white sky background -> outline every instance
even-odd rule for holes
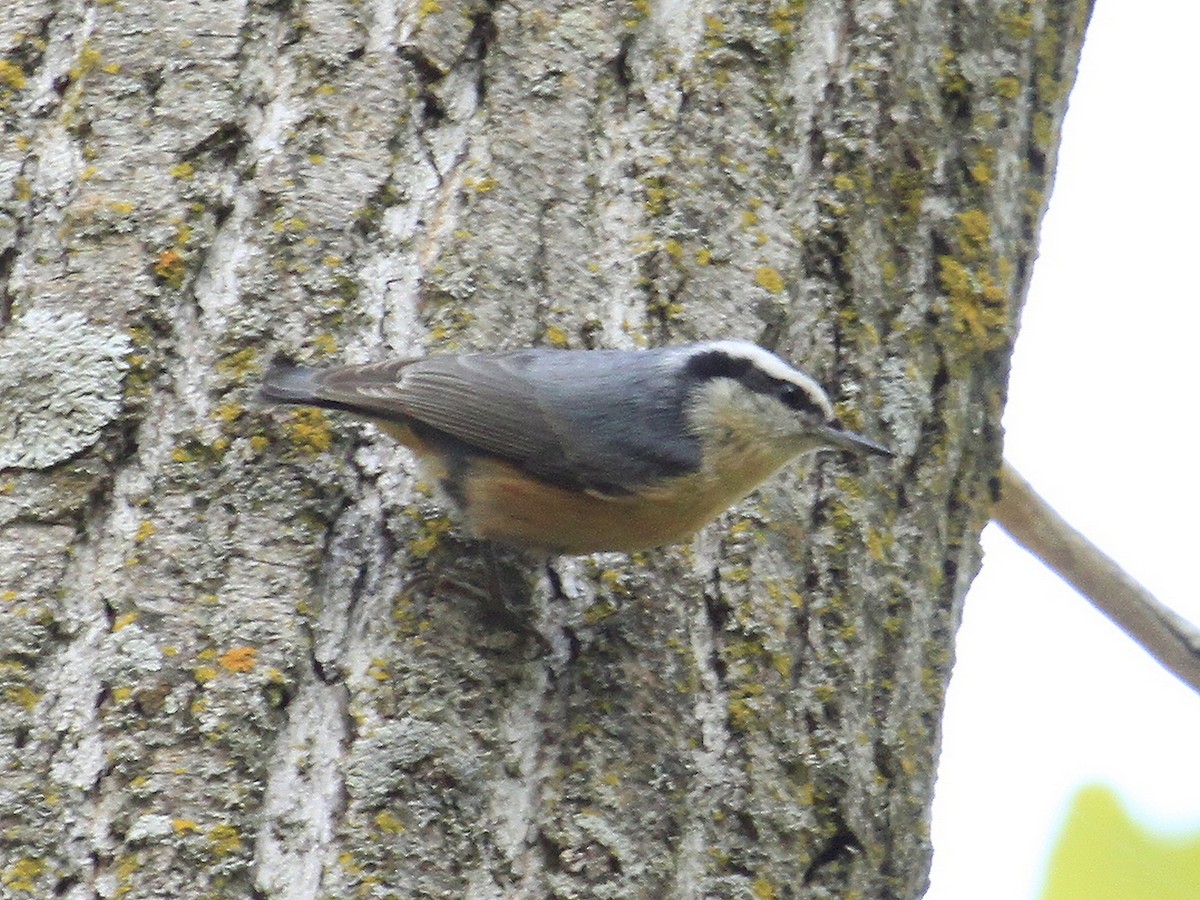
[[[1162,600],[1194,622],[1200,622],[1200,591],[1196,587],[1200,542],[1200,67],[1196,56],[1200,4],[1187,0],[1097,0],[1065,126],[1054,191],[1013,363],[1005,455],[1053,506]],[[1200,698],[1175,680],[1096,611],[991,525],[984,535],[986,562],[967,600],[950,692],[933,820],[934,862],[929,900],[1023,900],[1039,895],[1047,857],[1069,800],[1079,786],[1095,779],[1110,784],[1142,823],[1165,831],[1200,830]]]

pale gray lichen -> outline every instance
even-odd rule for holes
[[[122,379],[127,368],[128,336],[114,327],[95,325],[78,312],[34,308],[12,323],[0,339],[0,469],[11,467],[45,469],[74,456],[97,441],[102,428],[116,417],[122,404]]]

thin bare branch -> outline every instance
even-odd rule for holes
[[[1165,606],[1085,537],[1073,528],[1005,461],[1002,466],[1000,499],[992,509],[992,519],[1017,542],[1074,587],[1098,609],[1139,644],[1162,665],[1200,694],[1200,629]]]

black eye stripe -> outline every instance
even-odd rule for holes
[[[719,349],[693,356],[688,362],[689,371],[700,379],[727,378],[738,380],[747,388],[757,393],[775,396],[789,409],[815,415],[824,420],[825,411],[806,388],[791,381],[771,376],[744,357],[733,356]]]
[[[751,362],[743,357],[736,357],[719,350],[715,350],[693,355],[688,361],[688,368],[695,376],[701,379],[710,379],[720,377],[743,379],[746,374],[751,371]]]
[[[824,417],[824,411],[808,391],[802,387],[792,382],[780,382],[778,393],[780,400],[789,408],[797,411],[814,414]]]

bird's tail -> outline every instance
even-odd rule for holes
[[[321,392],[317,378],[319,370],[307,367],[284,364],[275,364],[268,370],[258,391],[257,399],[263,403],[302,405],[316,405],[321,399]]]

